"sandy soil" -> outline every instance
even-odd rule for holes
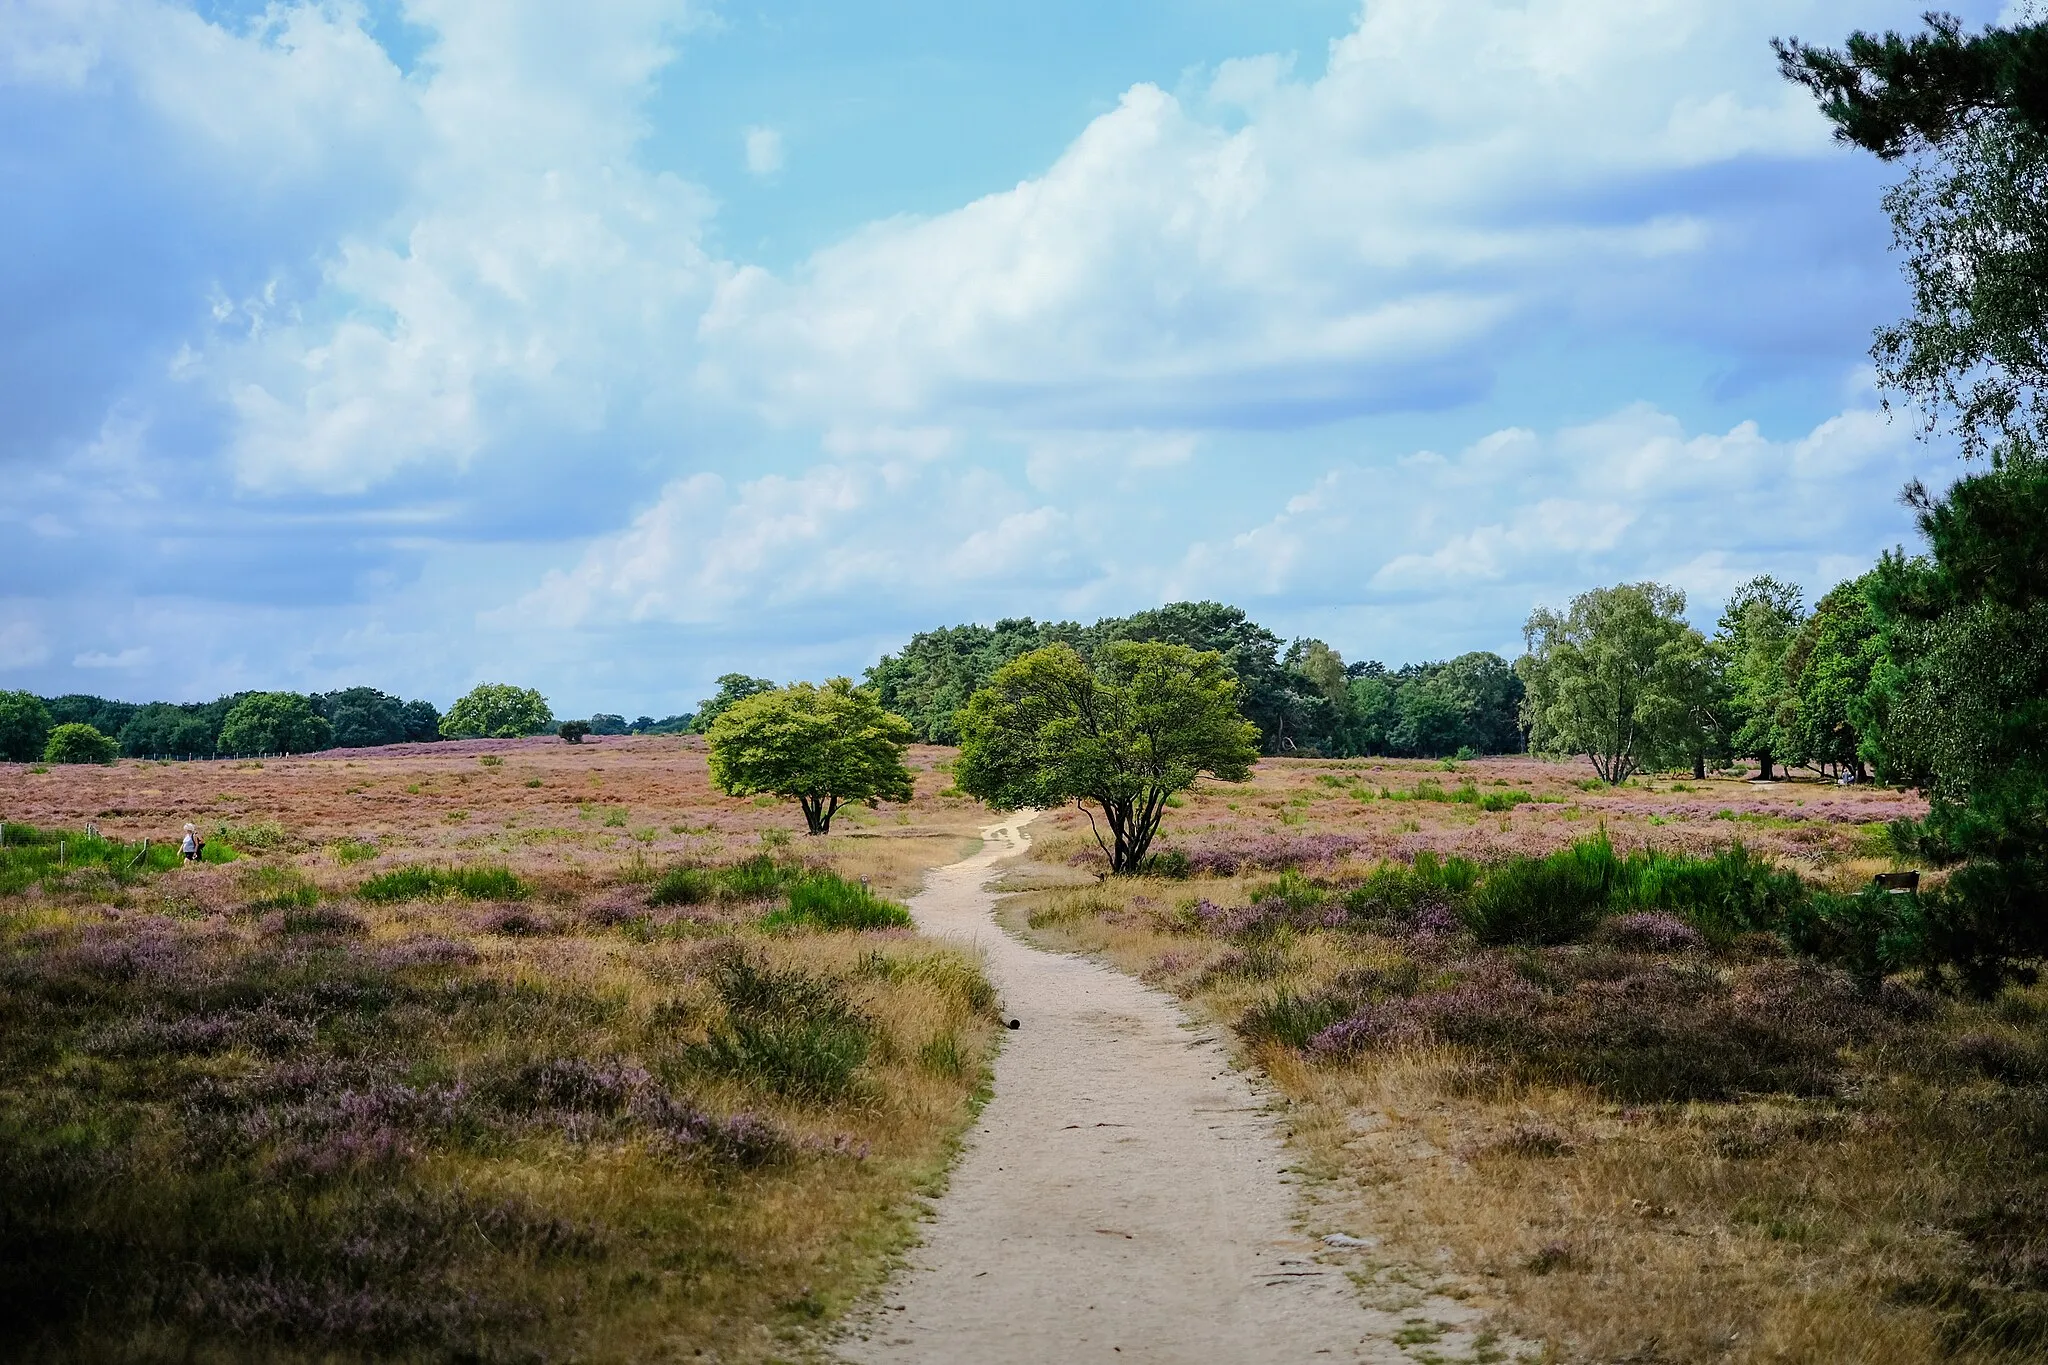
[[[1471,1313],[1447,1299],[1419,1299],[1397,1314],[1365,1308],[1347,1274],[1349,1253],[1332,1252],[1294,1226],[1301,1205],[1269,1100],[1232,1068],[1217,1038],[1193,1026],[1171,998],[1096,962],[1034,949],[995,928],[988,882],[995,862],[1023,851],[1023,815],[988,830],[981,853],[933,872],[912,907],[923,930],[970,940],[983,950],[1007,1012],[1020,1020],[996,1067],[994,1091],[922,1245],[842,1351],[859,1362],[954,1362],[1408,1360],[1395,1336],[1419,1320],[1468,1327]]]

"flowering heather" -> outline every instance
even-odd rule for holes
[[[1704,941],[1698,931],[1677,916],[1663,912],[1637,912],[1614,917],[1606,922],[1600,930],[1601,937],[1621,948],[1652,952],[1678,952],[1699,947]]]
[[[14,775],[25,800],[148,832],[193,817],[218,850],[222,823],[254,840],[230,866],[149,866],[127,881],[72,869],[0,900],[0,1240],[33,1256],[0,1256],[0,1358],[170,1357],[249,1362],[312,1354],[403,1359],[647,1359],[684,1340],[729,1358],[811,1289],[840,1302],[888,1243],[900,1203],[935,1169],[968,1109],[992,1032],[992,992],[970,959],[906,936],[755,931],[762,903],[649,909],[648,867],[746,864],[785,813],[715,796],[702,779],[702,748],[674,741],[570,748],[555,742],[435,746],[431,755],[119,767],[112,771]],[[896,852],[855,845],[855,871],[888,875]],[[943,1072],[918,1061],[936,1037],[961,1064]],[[763,988],[764,999],[723,1000],[741,976]],[[464,1190],[532,1190],[530,1207]],[[790,1002],[835,1001],[818,1024]],[[380,876],[387,901],[356,894]]]

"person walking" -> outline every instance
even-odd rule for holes
[[[184,826],[181,848],[183,859],[188,863],[199,862],[204,846],[197,834],[196,826],[188,821]]]

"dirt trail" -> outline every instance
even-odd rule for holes
[[[1209,1032],[1197,1031],[1171,998],[1103,965],[1030,947],[995,927],[987,883],[994,863],[1024,848],[1022,814],[986,831],[981,853],[933,872],[911,908],[925,931],[969,940],[983,949],[1008,1014],[1021,1020],[996,1065],[994,1091],[920,1249],[843,1353],[854,1361],[976,1363],[1100,1361],[1405,1361],[1393,1335],[1417,1318],[1363,1308],[1342,1266],[1317,1261],[1323,1248],[1291,1225],[1297,1196],[1284,1177],[1287,1159],[1268,1108]],[[1431,1300],[1429,1317],[1466,1316],[1445,1300]]]

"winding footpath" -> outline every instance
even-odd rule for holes
[[[933,872],[911,906],[921,930],[970,942],[983,953],[1008,1015],[1021,1020],[996,1064],[994,1089],[921,1245],[842,1353],[852,1361],[999,1365],[1050,1362],[1406,1361],[1393,1339],[1404,1319],[1363,1307],[1342,1266],[1318,1261],[1319,1245],[1292,1226],[1297,1195],[1284,1176],[1288,1161],[1269,1106],[1229,1061],[1214,1033],[1198,1030],[1170,997],[1102,964],[1032,948],[995,926],[989,881],[995,862],[1024,851],[1026,812],[985,831],[981,853]]]

